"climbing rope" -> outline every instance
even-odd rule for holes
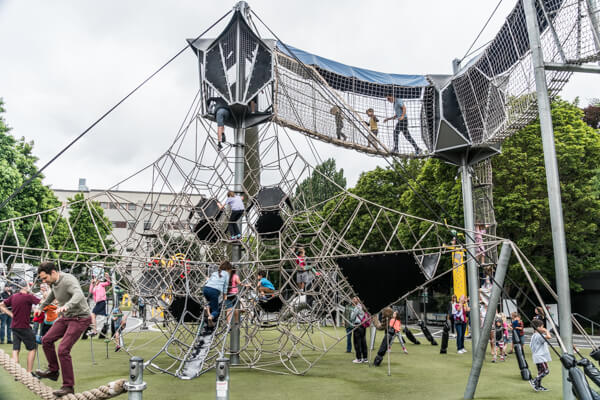
[[[14,377],[16,381],[20,382],[37,395],[43,399],[48,400],[56,399],[53,393],[54,389],[44,384],[11,358],[11,357],[2,350],[0,350],[0,365],[9,373]],[[125,392],[124,384],[127,382],[124,378],[90,390],[79,393],[71,394],[61,397],[61,399],[72,400],[89,400],[108,399],[119,395]]]

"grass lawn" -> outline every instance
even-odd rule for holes
[[[463,355],[456,354],[454,341],[450,341],[449,354],[439,355],[439,347],[422,344],[418,346],[408,344],[409,355],[402,354],[398,343],[394,344],[391,360],[391,376],[387,376],[387,357],[381,367],[376,368],[365,364],[352,365],[353,354],[345,354],[345,340],[325,355],[305,376],[283,375],[248,369],[232,369],[230,385],[230,399],[286,400],[299,399],[319,400],[324,399],[388,399],[392,398],[413,399],[462,399],[471,363],[471,352]],[[542,396],[545,400],[562,398],[560,362],[556,358],[550,365],[551,374],[542,383],[551,390],[546,393],[535,393],[527,382],[521,380],[515,356],[510,356],[506,362],[493,364],[489,356],[484,366],[476,394],[477,399],[513,399],[521,397]],[[79,341],[74,348],[73,355],[76,378],[76,391],[82,391],[99,386],[113,380],[126,377],[128,369],[128,355],[122,352],[114,353],[111,344],[108,359],[103,341],[95,340],[94,344],[96,365],[92,365],[89,341]],[[211,371],[192,381],[182,381],[165,374],[150,374],[145,371],[144,380],[149,384],[144,393],[144,399],[215,399],[215,373]],[[37,398],[24,386],[16,382],[2,369],[0,373],[0,399],[28,400]],[[138,350],[135,354],[147,358],[153,354],[162,341],[157,340]],[[145,331],[143,341],[158,333]],[[0,345],[5,352],[11,352],[11,345]],[[58,388],[60,384],[60,382],[45,381],[51,386]],[[40,353],[42,368],[46,367],[44,355]],[[528,356],[531,373],[536,367]],[[526,345],[526,354],[530,357],[530,349]],[[21,365],[26,360],[21,353]],[[340,336],[344,330],[337,330]],[[141,343],[141,336],[135,343]],[[378,332],[378,342],[382,335]],[[470,341],[466,347],[470,351]]]

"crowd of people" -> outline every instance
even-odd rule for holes
[[[32,284],[18,280],[6,285],[1,295],[0,312],[2,323],[0,334],[3,343],[5,336],[13,346],[12,358],[19,363],[19,355],[22,345],[27,351],[27,371],[39,379],[49,379],[55,381],[62,375],[62,387],[52,393],[58,397],[74,393],[75,377],[71,356],[71,351],[74,345],[82,336],[85,331],[91,331],[90,336],[96,335],[96,315],[106,315],[106,289],[111,283],[107,274],[104,282],[95,277],[90,284],[89,291],[95,305],[92,310],[77,278],[71,274],[60,270],[51,262],[43,262],[38,269],[38,277],[41,282],[39,294],[31,293]],[[125,325],[127,317],[117,304],[111,313],[110,318],[116,342],[116,351],[120,349],[119,335]],[[32,371],[38,344],[41,344],[48,364],[47,369]],[[60,341],[57,351],[55,344]]]
[[[62,375],[62,387],[53,393],[57,398],[74,392],[75,378],[70,352],[73,346],[87,329],[91,330],[90,336],[97,334],[97,316],[104,315],[110,321],[117,351],[122,347],[121,334],[126,324],[127,316],[117,303],[108,316],[106,289],[112,284],[109,275],[105,273],[104,280],[94,277],[88,289],[94,303],[92,310],[79,282],[73,275],[60,271],[52,262],[44,262],[37,270],[41,282],[39,295],[33,295],[28,284],[19,286],[7,285],[0,295],[0,314],[1,320],[0,341],[13,344],[13,359],[18,362],[21,345],[27,350],[27,371],[39,378],[57,380]],[[368,363],[367,330],[372,324],[386,332],[374,360],[374,365],[379,365],[383,357],[389,350],[397,337],[404,353],[408,353],[402,334],[402,324],[397,310],[387,307],[383,309],[379,315],[372,317],[359,298],[355,296],[344,308],[344,318],[346,333],[346,352],[351,353],[354,348],[355,357],[352,362],[356,364]],[[242,282],[230,261],[223,261],[208,278],[202,290],[207,302],[205,311],[208,328],[214,328],[222,309],[226,310],[228,324],[234,314],[238,319],[240,310],[235,307],[239,301],[240,288],[251,288],[258,301],[268,301],[276,291],[275,285],[269,280],[265,271],[256,271],[255,284]],[[503,361],[515,350],[511,337],[515,334],[522,338],[525,332],[524,324],[518,312],[512,312],[509,319],[504,313],[496,313],[489,340],[493,363]],[[541,384],[543,378],[548,375],[550,357],[547,340],[551,338],[550,332],[545,328],[546,312],[540,307],[536,307],[532,323],[534,332],[530,343],[533,359],[539,373],[530,383],[536,391],[547,391]],[[448,311],[451,329],[456,332],[456,345],[458,354],[465,353],[465,333],[470,323],[470,307],[466,296],[453,296]],[[305,250],[297,247],[295,254],[296,281],[299,291],[303,291],[310,280]],[[47,370],[32,371],[37,347],[36,342],[41,344],[48,363]],[[480,311],[481,325],[488,311],[486,304],[482,302]],[[57,353],[54,344],[60,340]]]

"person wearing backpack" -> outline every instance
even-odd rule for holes
[[[352,362],[356,364],[363,363],[368,363],[368,356],[366,338],[366,330],[370,325],[370,315],[365,310],[358,297],[354,297],[352,300],[353,307],[350,319],[354,326],[354,331],[353,338],[356,355],[356,359]]]

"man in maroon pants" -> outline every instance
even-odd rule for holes
[[[78,281],[73,275],[58,271],[55,265],[49,261],[40,265],[38,272],[40,279],[51,287],[51,292],[40,306],[40,310],[50,304],[56,299],[59,304],[57,311],[61,316],[54,323],[42,340],[43,349],[48,362],[48,369],[44,371],[36,370],[36,376],[53,380],[58,380],[59,370],[62,370],[63,385],[59,390],[52,392],[57,398],[74,393],[74,376],[72,362],[70,353],[73,346],[83,333],[91,324],[91,316],[89,306]],[[62,338],[58,350],[58,359],[56,353],[54,343]]]

